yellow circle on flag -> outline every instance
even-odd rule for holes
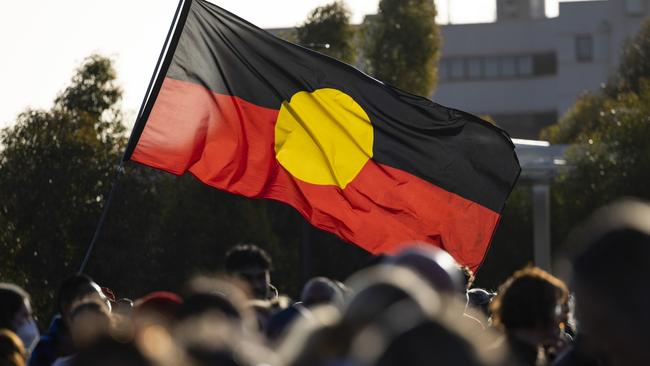
[[[294,94],[289,102],[283,101],[275,127],[275,149],[277,161],[293,176],[305,182],[320,185],[333,185],[344,188],[353,180],[372,156],[373,140],[373,127],[367,114],[354,99],[340,90],[329,88],[325,88],[310,92],[302,91]]]

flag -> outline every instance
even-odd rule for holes
[[[447,251],[460,263],[476,270],[484,258],[505,202],[520,171],[513,144],[505,132],[473,115],[439,105],[425,98],[407,93],[375,79],[350,66],[318,53],[285,41],[204,0],[185,2],[157,81],[133,132],[124,158],[178,175],[188,172],[209,186],[248,197],[273,199],[291,205],[314,226],[330,232],[374,254],[396,252],[409,242],[420,241],[436,245]]]

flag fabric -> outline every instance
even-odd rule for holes
[[[314,226],[332,232],[372,253],[393,253],[414,240],[429,243],[445,249],[460,263],[475,269],[482,263],[506,200],[520,172],[513,144],[505,132],[473,115],[439,105],[425,98],[410,94],[374,79],[354,68],[329,57],[285,41],[204,0],[185,2],[168,52],[148,102],[135,127],[125,158],[179,175],[189,172],[207,185],[247,197],[272,199],[291,205]]]

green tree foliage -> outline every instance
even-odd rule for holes
[[[48,111],[28,110],[20,115],[14,126],[4,129],[0,135],[0,197],[0,223],[8,230],[1,237],[2,259],[1,276],[25,285],[36,293],[53,297],[45,290],[56,284],[51,280],[61,273],[71,274],[80,257],[81,243],[88,243],[113,174],[113,167],[125,142],[120,112],[114,107],[121,97],[121,90],[114,83],[115,74],[109,59],[91,55],[79,68],[69,87],[58,96],[52,109]],[[38,297],[36,305],[43,305],[44,297]]]
[[[350,12],[343,1],[336,1],[330,4],[315,8],[308,16],[307,20],[300,26],[296,29],[297,39],[298,43],[305,46],[338,59],[347,63],[354,63],[356,56],[355,34],[354,30],[350,24]],[[329,48],[323,46],[329,44]]]
[[[618,198],[625,196],[633,196],[650,200],[650,146],[648,142],[650,138],[650,84],[647,80],[639,84],[639,92],[621,92],[616,98],[604,100],[590,128],[577,135],[568,153],[568,160],[573,170],[560,177],[556,185],[554,200],[556,236],[564,237],[576,220],[582,219],[595,209]]]
[[[622,59],[618,69],[618,77],[615,79],[618,83],[618,89],[624,91],[639,93],[642,81],[650,77],[650,19],[647,19],[635,37],[627,42],[623,50]]]
[[[441,44],[441,39],[439,27],[435,22],[436,10],[433,0],[382,0],[379,4],[379,10],[377,16],[367,23],[364,31],[365,37],[364,53],[367,71],[379,79],[417,95],[430,96],[437,83],[437,65]]]

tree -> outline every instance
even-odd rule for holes
[[[20,115],[14,126],[4,129],[0,135],[0,194],[3,198],[0,204],[0,222],[7,231],[1,236],[2,260],[0,276],[26,286],[35,294],[42,295],[35,298],[36,305],[41,308],[53,297],[52,286],[63,276],[73,273],[78,263],[82,249],[79,244],[88,242],[103,202],[106,189],[113,178],[114,166],[126,141],[120,113],[116,106],[121,96],[121,89],[114,83],[115,75],[110,59],[95,55],[86,59],[78,69],[69,86],[56,98],[53,109],[46,111],[28,110]]]
[[[650,18],[643,23],[640,30],[635,37],[627,42],[623,49],[622,58],[618,70],[618,75],[616,79],[618,89],[623,91],[640,92],[641,81],[650,77]]]
[[[356,48],[354,42],[355,34],[354,30],[350,24],[350,12],[343,1],[336,1],[330,4],[315,8],[308,16],[307,20],[300,26],[296,30],[298,43],[335,58],[347,63],[354,63],[356,56]]]
[[[417,95],[430,96],[437,83],[437,63],[439,56],[441,41],[439,26],[435,23],[436,9],[433,0],[381,0],[377,16],[366,24],[364,32],[365,41],[364,52],[367,71],[379,79]]]

